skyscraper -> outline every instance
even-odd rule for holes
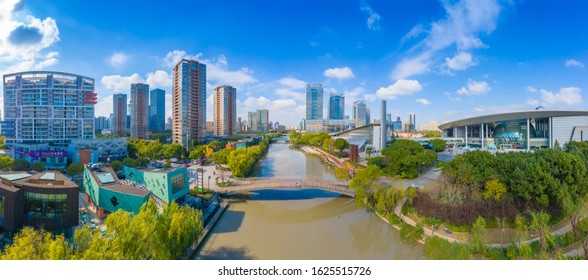
[[[415,131],[416,129],[416,115],[414,113],[409,115],[409,131]]]
[[[366,108],[366,124],[372,123],[371,122],[371,112],[370,108]]]
[[[269,111],[267,110],[257,110],[253,112],[248,112],[248,131],[261,132],[267,132],[269,127]]]
[[[233,87],[224,85],[223,86],[219,86],[214,89],[214,105],[213,109],[214,127],[214,136],[230,136],[235,135],[236,127],[235,129],[236,121],[236,94],[237,90]]]
[[[148,124],[149,118],[148,119],[149,97],[149,84],[138,83],[136,84],[131,84],[131,98],[130,102],[131,114],[131,128],[130,135],[131,139],[147,139]]]
[[[380,123],[381,135],[380,133],[381,139],[381,149],[382,149],[386,148],[387,140],[387,134],[386,115],[386,109],[387,111],[386,105],[386,101],[382,99],[381,104],[381,108]]]
[[[344,94],[340,93],[331,93],[329,99],[329,109],[328,107],[329,116],[328,114],[329,119],[334,120],[342,120],[344,119],[345,111],[345,99]]]
[[[306,89],[306,120],[322,120],[323,116],[323,89],[322,84],[307,84]]]
[[[165,91],[161,89],[154,89],[150,91],[150,96],[149,101],[150,99],[149,112],[149,131],[161,131],[165,130]]]
[[[32,71],[3,75],[4,100],[4,120],[2,124],[2,131],[7,145],[18,143],[46,143],[50,141],[56,145],[68,145],[70,140],[79,138],[90,139],[95,137],[94,120],[94,107],[97,102],[97,95],[94,91],[95,87],[94,79],[74,74],[45,71]]]
[[[122,137],[126,137],[127,133],[127,94],[113,94],[113,118],[112,125],[113,133],[117,135]]]
[[[356,127],[362,126],[367,124],[366,117],[367,119],[367,114],[365,102],[362,100],[358,100],[353,103],[353,112],[352,117],[355,122]]]
[[[187,148],[193,138],[200,141],[205,133],[206,127],[206,65],[194,60],[183,59],[175,65],[173,72],[172,105],[173,127],[173,143],[178,143]]]
[[[95,118],[95,130],[102,131],[102,130],[107,128],[107,118],[103,116],[100,116]]]

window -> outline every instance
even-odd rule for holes
[[[180,174],[173,175],[171,179],[172,181],[172,194],[177,192],[185,188],[186,184],[185,183],[185,178],[184,173],[180,173]]]
[[[4,217],[5,207],[5,199],[1,194],[0,197],[0,218],[3,218]]]
[[[38,193],[24,192],[25,202],[25,211],[29,216],[47,218],[65,218],[67,213],[66,214],[67,206],[67,194],[42,194]]]

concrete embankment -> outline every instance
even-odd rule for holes
[[[228,205],[228,201],[224,199],[221,199],[213,213],[212,216],[205,218],[204,222],[206,223],[203,230],[196,241],[187,249],[187,254],[180,259],[191,259],[194,255],[204,239],[205,239],[209,232],[216,223]]]

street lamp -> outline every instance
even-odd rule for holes
[[[210,187],[209,189],[211,176],[210,174],[208,177],[208,191],[210,189]]]

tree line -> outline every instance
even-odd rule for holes
[[[106,230],[103,234],[98,230],[91,231],[87,226],[76,230],[72,242],[68,242],[63,235],[53,235],[42,230],[26,227],[15,235],[13,244],[6,246],[4,252],[0,253],[0,259],[7,260],[170,260],[177,259],[186,254],[186,250],[190,244],[197,240],[203,229],[202,216],[201,212],[187,206],[180,207],[174,202],[159,213],[156,204],[149,200],[136,215],[120,210],[110,214],[105,220]]]

